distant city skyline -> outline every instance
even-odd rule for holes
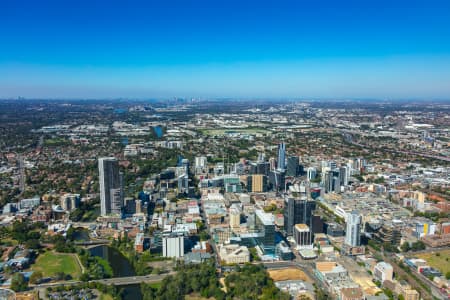
[[[0,3],[0,34],[2,41],[0,52],[0,98],[166,98],[170,97],[291,98],[321,98],[434,99],[450,99],[450,3],[446,1],[283,1],[228,1],[220,2],[199,0],[195,1],[132,1],[128,2],[102,1],[79,1],[75,2],[45,1],[22,3],[7,1]]]

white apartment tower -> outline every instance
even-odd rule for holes
[[[164,257],[169,257],[180,258],[184,256],[184,237],[182,236],[167,236],[162,238],[163,254]]]
[[[361,217],[358,211],[354,210],[349,214],[347,215],[346,234],[345,239],[345,243],[350,246],[355,247],[360,246],[360,237],[361,221]]]

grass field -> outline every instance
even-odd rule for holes
[[[78,279],[81,274],[81,270],[76,258],[75,258],[74,254],[69,254],[57,253],[52,251],[48,251],[38,256],[36,263],[32,267],[32,271],[41,271],[44,277],[50,277],[54,276],[57,272],[63,272],[71,275],[73,279]]]
[[[427,253],[425,253],[414,255],[420,258],[426,260],[428,264],[432,267],[441,271],[444,275],[448,272],[450,272],[450,249],[445,250]],[[435,254],[439,253],[439,255]]]
[[[159,289],[161,286],[161,282],[157,282],[148,284],[149,285],[153,288],[155,289]]]
[[[113,297],[111,295],[107,294],[101,294],[100,296],[100,300],[113,300]]]

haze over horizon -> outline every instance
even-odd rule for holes
[[[194,97],[293,98],[315,98],[450,99],[450,3],[446,1],[382,1],[287,1],[283,2],[247,1],[243,3],[236,1],[217,2],[209,1],[132,1],[128,2],[104,1],[43,1],[35,2],[3,1],[0,5],[0,34],[2,42],[0,49],[0,97],[55,98],[116,98],[120,97],[147,98],[190,96]]]

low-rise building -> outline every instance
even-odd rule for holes
[[[365,299],[364,294],[361,288],[357,287],[358,288],[342,288],[340,291],[340,300],[363,300]]]
[[[245,246],[240,246],[236,244],[232,244],[228,245],[225,245],[221,247],[219,253],[221,260],[227,264],[234,264],[245,263],[250,261],[250,253],[247,247]]]
[[[384,262],[380,262],[375,265],[373,273],[374,276],[378,281],[383,282],[386,280],[392,281],[393,277],[393,266],[388,263]]]
[[[419,300],[420,298],[420,296],[418,292],[414,289],[405,289],[402,294],[405,300]]]

